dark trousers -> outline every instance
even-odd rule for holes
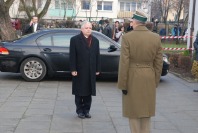
[[[87,96],[79,96],[75,95],[75,100],[76,108],[76,112],[77,114],[82,113],[89,113],[91,106],[92,100],[92,96],[91,95]]]

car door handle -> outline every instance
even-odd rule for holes
[[[43,51],[48,52],[50,52],[53,51],[49,48],[44,48]]]

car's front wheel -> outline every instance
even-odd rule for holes
[[[44,62],[40,59],[39,58],[31,57],[32,58],[28,58],[23,61],[20,67],[20,73],[21,73],[23,78],[27,81],[36,82],[40,81],[45,77],[46,73],[46,66]]]

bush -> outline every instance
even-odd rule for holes
[[[170,63],[173,67],[178,67],[179,66],[178,63],[178,59],[180,54],[174,54],[170,55],[169,59]]]
[[[189,50],[185,50],[183,53],[184,56],[190,56],[190,51]]]
[[[198,78],[198,61],[196,61],[194,60],[191,71],[192,75],[196,78]]]
[[[66,23],[66,27],[69,28],[74,28],[75,26],[75,22],[70,20],[67,20]]]
[[[190,58],[190,56],[186,56],[180,55],[178,58],[178,66],[186,71],[190,71],[192,66],[191,56]]]

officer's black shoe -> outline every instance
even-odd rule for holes
[[[79,113],[78,116],[79,118],[84,119],[85,117],[86,116],[82,113]]]
[[[85,117],[87,118],[91,118],[91,115],[89,113],[85,113]]]
[[[194,92],[198,92],[198,90],[193,90]]]

